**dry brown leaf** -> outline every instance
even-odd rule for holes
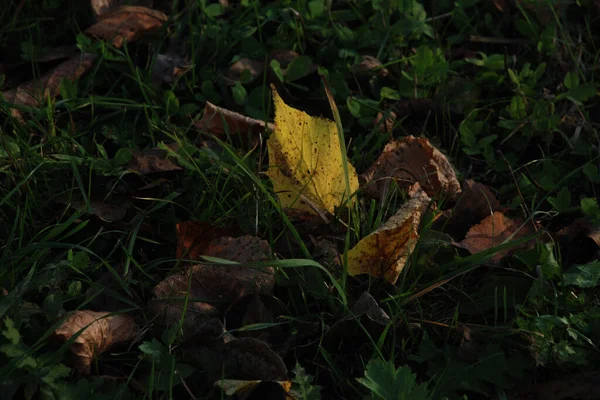
[[[160,323],[164,326],[181,319],[185,299],[189,292],[189,298],[184,325],[184,336],[197,334],[194,325],[205,324],[219,314],[219,307],[226,306],[230,303],[247,294],[256,293],[270,293],[274,285],[274,269],[270,267],[249,267],[242,265],[251,262],[269,260],[269,247],[267,242],[258,238],[250,236],[243,236],[238,238],[224,237],[213,240],[206,250],[204,255],[235,261],[241,265],[222,265],[206,264],[194,265],[184,272],[172,275],[168,277],[157,285],[153,290],[155,298],[151,301],[149,306],[153,313],[158,316]],[[208,325],[211,330],[213,325]]]
[[[422,215],[427,208],[431,200],[421,188],[417,188],[411,199],[400,208],[397,213],[384,223],[381,227],[364,238],[352,249],[348,253],[348,274],[352,276],[360,274],[369,274],[378,278],[383,278],[394,284],[402,271],[419,237],[417,232]]]
[[[361,176],[366,193],[376,199],[383,198],[391,182],[395,181],[400,188],[405,188],[418,181],[428,195],[433,196],[445,195],[450,198],[455,198],[461,189],[452,166],[446,157],[437,149],[431,145],[428,139],[409,136],[399,141],[394,140],[387,144],[382,153],[371,167]]]
[[[484,219],[478,224],[472,227],[467,233],[466,238],[456,245],[466,249],[472,254],[475,254],[502,244],[507,239],[514,234],[511,240],[516,240],[526,236],[535,232],[534,226],[530,223],[526,224],[521,228],[522,222],[517,220],[513,220],[507,217],[501,212],[497,211]],[[533,246],[533,240],[517,247],[495,253],[490,261],[497,264],[502,258],[514,252],[516,250]]]
[[[247,338],[235,339],[225,344],[221,353],[223,362],[226,368],[226,372],[238,379],[251,380],[259,380],[282,381],[287,380],[287,369],[283,360],[262,341],[252,338]]]
[[[154,148],[147,150],[133,152],[131,160],[127,167],[128,169],[144,175],[145,174],[159,172],[178,171],[183,169],[169,158],[166,150],[159,148]],[[173,151],[178,151],[178,145],[176,142],[165,145]]]
[[[388,76],[389,72],[377,58],[369,55],[363,55],[361,62],[353,65],[352,70],[355,74],[359,74],[364,75],[373,73],[378,75],[384,78]]]
[[[379,112],[378,113],[374,122],[376,128],[378,128],[381,133],[391,134],[394,128],[397,119],[397,115],[394,111],[390,111],[385,113]],[[382,119],[386,116],[385,120]]]
[[[156,56],[155,62],[152,68],[152,80],[154,84],[159,85],[164,84],[168,85],[172,84],[175,79],[183,74],[189,67],[189,66],[185,58],[181,55],[173,53],[161,53]]]
[[[18,86],[18,87],[2,93],[7,102],[15,104],[36,107],[44,103],[44,99],[47,97],[55,98],[60,92],[60,82],[64,78],[75,81],[91,68],[97,56],[89,53],[85,53],[81,55],[74,57],[60,64],[55,68],[41,76],[40,80],[33,80]],[[11,111],[15,117],[21,116],[15,108]]]
[[[86,29],[85,33],[104,40],[111,41],[115,47],[121,47],[126,39],[129,43],[139,40],[143,35],[159,29],[168,19],[167,15],[159,11],[144,7],[138,6],[122,6],[113,11],[100,16],[97,23]]]
[[[89,374],[92,362],[95,357],[112,347],[131,341],[139,334],[139,328],[131,316],[123,315],[118,315],[108,316],[111,312],[98,312],[87,310],[73,312],[54,333],[55,338],[62,342],[66,342],[76,334],[80,329],[85,328],[82,332],[74,341],[70,348],[71,353],[74,355],[73,366],[80,374]]]
[[[178,241],[176,255],[178,259],[184,258],[194,260],[200,260],[202,255],[206,254],[209,246],[212,241],[220,237],[230,235],[234,232],[230,229],[216,227],[206,222],[196,221],[185,221],[177,224],[176,226]]]
[[[265,122],[250,118],[229,110],[217,106],[207,101],[204,111],[202,119],[195,124],[198,129],[206,131],[222,138],[226,137],[226,127],[230,134],[240,134],[244,135],[248,133],[253,135],[265,131]],[[267,126],[270,131],[274,130],[274,125],[270,123]]]
[[[263,61],[252,60],[248,58],[244,58],[237,61],[231,65],[226,74],[227,81],[225,82],[229,85],[235,85],[236,82],[241,81],[244,71],[248,70],[250,73],[250,82],[254,81],[258,77],[262,75],[264,71],[265,65]]]
[[[472,180],[465,180],[462,186],[462,192],[458,199],[456,204],[449,214],[448,227],[454,231],[457,231],[457,237],[462,237],[470,227],[478,223],[496,211],[503,211],[506,209],[501,206],[496,197],[487,186]]]

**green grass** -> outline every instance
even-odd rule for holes
[[[275,267],[276,285],[270,300],[278,315],[230,329],[233,337],[268,335],[285,363],[297,398],[450,399],[506,398],[532,382],[551,382],[595,368],[600,360],[599,248],[583,231],[573,237],[559,233],[578,219],[592,230],[600,228],[600,157],[598,77],[600,10],[594,2],[522,2],[500,12],[491,1],[413,2],[385,0],[323,1],[232,1],[226,10],[209,1],[156,1],[154,7],[170,17],[156,33],[119,49],[82,33],[96,20],[88,3],[12,1],[0,13],[0,91],[37,79],[62,61],[46,61],[59,45],[97,55],[93,67],[76,82],[62,81],[59,95],[36,106],[14,106],[0,97],[0,288],[0,389],[3,398],[88,399],[132,399],[227,398],[212,382],[232,377],[213,360],[226,358],[226,345],[206,346],[206,340],[184,336],[185,306],[178,324],[162,328],[148,308],[154,286],[189,263],[228,263],[213,259],[176,259],[176,223],[192,220],[267,240],[273,261],[249,265]],[[455,246],[467,231],[425,217],[420,228],[420,240],[395,286],[368,276],[347,276],[345,252],[396,213],[408,196],[393,186],[382,200],[372,200],[359,190],[350,209],[332,216],[330,225],[313,226],[285,214],[265,173],[269,163],[264,132],[256,146],[248,146],[247,134],[230,131],[222,138],[196,128],[206,101],[262,121],[273,121],[270,85],[274,83],[287,104],[335,121],[345,158],[361,173],[370,167],[391,137],[424,136],[449,157],[461,183],[468,178],[487,185],[513,218],[538,222],[538,231],[473,255]],[[68,343],[57,343],[51,335],[71,311],[89,309],[133,316],[142,331],[136,340],[103,353],[93,360],[90,376],[79,376],[72,367]],[[127,168],[133,153],[160,146],[183,169],[144,175]],[[267,67],[253,79],[243,75],[235,85],[228,83],[227,68],[243,57],[266,62]],[[160,55],[180,56],[182,73],[159,85],[151,73]],[[352,308],[366,290],[390,318],[382,324]],[[305,57],[292,63],[282,82],[269,56],[273,50],[292,50]],[[490,260],[498,251],[515,248],[533,238],[535,245],[493,264]],[[363,55],[377,57],[382,65],[365,74],[355,70]],[[124,217],[108,222],[96,208],[110,202]],[[394,111],[393,133],[382,132],[375,120],[379,111],[386,118]],[[285,398],[265,383],[255,390],[254,398]],[[324,238],[340,254],[323,253],[317,243]],[[438,210],[452,209],[453,201],[436,197]],[[199,300],[189,290],[182,299],[186,305]],[[10,115],[20,109],[21,120]],[[348,165],[343,166],[349,188]]]

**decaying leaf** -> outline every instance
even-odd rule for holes
[[[472,255],[499,245],[514,234],[511,240],[516,240],[526,236],[535,232],[533,225],[528,223],[521,227],[522,221],[513,220],[507,217],[501,212],[497,211],[484,219],[478,224],[472,227],[467,233],[465,239],[458,243],[458,246],[467,249]],[[494,254],[490,261],[495,263],[499,262],[502,258],[510,254],[520,248],[531,247],[533,244],[533,240],[516,248],[500,251]]]
[[[204,111],[202,119],[194,124],[199,129],[211,133],[218,137],[225,138],[227,134],[227,130],[231,134],[255,134],[265,131],[265,122],[250,118],[229,110],[217,106],[207,101]],[[269,123],[267,126],[268,130],[275,130],[274,125]]]
[[[496,197],[487,186],[472,180],[467,180],[463,182],[461,195],[458,197],[457,202],[453,209],[449,212],[448,227],[462,237],[470,227],[478,223],[496,211],[503,211],[504,207],[501,206]]]
[[[362,274],[369,274],[378,278],[383,278],[394,284],[408,260],[408,257],[414,248],[419,236],[418,229],[422,214],[427,208],[431,200],[422,188],[417,188],[410,200],[401,207],[398,212],[387,221],[378,229],[362,239],[357,245],[348,252],[348,274],[352,276]]]
[[[241,81],[244,73],[248,71],[250,78],[249,82],[253,81],[258,77],[262,75],[264,71],[265,64],[263,61],[253,60],[248,58],[244,58],[237,61],[230,66],[226,74],[227,79],[226,83],[233,86],[236,82]]]
[[[171,52],[163,53],[157,54],[155,62],[152,68],[152,79],[153,83],[158,85],[163,84],[172,84],[175,79],[183,74],[189,67],[184,56]]]
[[[212,241],[223,236],[227,236],[233,234],[232,229],[220,228],[214,226],[206,222],[196,221],[186,221],[176,224],[178,242],[177,244],[176,257],[179,259],[184,258],[194,260],[200,260],[202,255],[206,253]]]
[[[52,98],[56,97],[60,92],[60,83],[63,78],[75,81],[91,68],[97,56],[89,53],[86,53],[72,58],[60,64],[56,67],[43,75],[38,79],[30,81],[3,93],[3,95],[7,102],[15,104],[36,107],[44,103],[44,99],[48,96]],[[13,109],[13,115],[19,117],[17,110]]]
[[[450,198],[455,198],[461,189],[452,166],[446,157],[437,149],[431,145],[428,139],[408,136],[398,141],[394,140],[387,144],[382,153],[371,167],[361,176],[366,193],[376,199],[382,198],[391,182],[396,182],[401,189],[408,186],[418,181],[430,197],[444,195]]]
[[[365,315],[372,321],[384,326],[389,323],[391,319],[387,313],[381,308],[375,299],[370,293],[365,291],[358,300],[355,304],[352,309],[352,313],[357,317]]]
[[[72,344],[69,350],[74,354],[73,366],[80,374],[89,374],[93,358],[104,352],[114,346],[128,342],[134,339],[139,333],[139,328],[131,316],[123,315],[118,315],[108,316],[111,312],[98,312],[86,310],[73,312],[54,333],[55,338],[60,341],[65,342],[75,335],[83,328],[85,328]]]
[[[224,308],[230,303],[245,295],[253,293],[271,293],[274,283],[274,269],[270,267],[248,267],[243,264],[256,261],[264,261],[269,259],[269,247],[267,242],[258,238],[250,236],[243,236],[238,238],[224,237],[213,240],[205,251],[204,255],[240,262],[238,265],[197,264],[183,272],[169,276],[155,287],[153,291],[155,297],[150,303],[150,308],[154,314],[158,315],[160,324],[165,325],[181,319],[186,296],[189,296],[184,325],[184,334],[191,334],[195,332],[194,324],[205,324],[219,314],[219,308]],[[211,330],[213,325],[209,324],[207,329]]]
[[[154,148],[147,150],[132,152],[132,158],[127,167],[129,170],[137,172],[143,175],[151,173],[159,172],[178,171],[183,169],[172,160],[173,159],[168,158],[168,153],[166,150],[159,148]],[[176,142],[165,145],[175,152],[179,148],[178,144]]]
[[[125,3],[125,0],[90,0],[91,6],[95,14],[98,16],[106,14],[116,10]],[[153,0],[130,0],[126,2],[128,3],[130,5],[149,7],[152,7]]]
[[[385,113],[379,112],[378,113],[374,122],[375,126],[380,132],[385,133],[392,133],[397,120],[397,116],[394,111],[390,111]],[[385,116],[385,121],[384,119]]]
[[[251,395],[256,396],[255,392],[260,391],[260,397],[252,397],[255,398],[266,398],[276,400],[292,400],[293,398],[286,395],[290,392],[292,385],[292,381],[277,381],[243,380],[223,379],[218,381],[214,382],[214,386],[221,388],[224,393],[228,396],[236,396],[237,399],[242,400],[248,399]]]
[[[109,41],[116,47],[121,47],[126,39],[129,43],[139,40],[143,35],[159,29],[168,19],[167,15],[159,11],[144,7],[138,6],[122,6],[113,11],[99,16],[97,23],[86,29],[85,33],[95,37]]]
[[[384,78],[388,76],[389,72],[377,58],[369,55],[362,55],[362,62],[352,65],[352,71],[356,74],[376,74]]]
[[[275,108],[275,119],[276,129],[267,141],[270,167],[267,173],[273,183],[275,191],[284,207],[317,214],[321,209],[331,213],[354,193],[358,188],[358,179],[353,166],[348,161],[347,166],[350,183],[350,193],[347,193],[341,152],[346,150],[341,147],[335,123],[324,118],[312,117],[301,111],[286,105],[273,86],[273,97]]]

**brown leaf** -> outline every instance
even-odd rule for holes
[[[277,322],[277,318],[285,313],[285,306],[281,301],[269,295],[257,293],[241,297],[230,306],[225,313],[225,327],[229,331],[241,328],[248,325],[263,323],[273,323]],[[237,337],[253,337],[272,345],[275,341],[279,345],[282,339],[285,340],[288,335],[284,335],[280,325],[274,325],[274,326],[258,330],[238,331],[232,333]]]
[[[106,222],[114,222],[122,220],[126,215],[129,209],[130,204],[126,202],[116,203],[100,200],[95,200],[93,199],[89,201],[90,209],[88,210],[86,206],[86,202],[80,199],[70,199],[66,196],[62,196],[54,200],[62,204],[69,205],[77,210],[94,215]]]
[[[516,240],[526,236],[535,232],[534,226],[529,223],[525,225],[521,228],[522,222],[517,220],[510,219],[501,212],[496,211],[493,215],[488,216],[477,225],[473,226],[467,233],[466,238],[456,245],[466,249],[472,254],[475,254],[488,249],[492,248],[501,244],[512,235],[515,234],[511,240]],[[515,250],[525,248],[531,248],[533,241],[531,241],[514,248],[497,252],[492,257],[490,261],[497,264],[502,258],[514,252]]]
[[[33,80],[20,85],[16,88],[5,92],[3,94],[7,102],[15,104],[36,107],[44,103],[46,97],[55,98],[60,92],[60,83],[63,78],[75,81],[91,68],[97,56],[89,53],[86,53],[72,58],[60,64],[55,68],[41,76],[39,80]],[[16,109],[12,109],[13,114],[16,118],[20,115]]]
[[[457,203],[451,211],[448,222],[448,228],[456,232],[457,237],[461,237],[471,227],[491,215],[496,211],[503,211],[506,209],[501,206],[496,197],[487,186],[472,180],[467,180],[463,182],[461,194],[457,200]]]
[[[250,82],[254,81],[257,77],[262,76],[264,71],[265,65],[263,61],[252,60],[248,58],[244,58],[237,61],[231,65],[226,74],[227,79],[226,84],[231,85],[235,85],[235,83],[242,80],[242,75],[247,69],[250,73]]]
[[[150,302],[150,307],[153,313],[158,315],[160,324],[167,325],[181,319],[185,299],[189,291],[189,300],[184,323],[184,337],[195,333],[194,326],[198,324],[205,324],[219,313],[219,308],[224,306],[247,294],[256,293],[271,293],[274,283],[274,269],[270,267],[246,267],[243,263],[268,260],[269,247],[267,242],[258,238],[250,236],[243,236],[238,238],[224,237],[213,240],[206,250],[204,255],[240,262],[242,265],[224,265],[206,264],[194,265],[184,272],[172,275],[158,284],[153,290],[155,298]]]
[[[206,254],[207,249],[212,241],[223,236],[232,234],[232,230],[230,229],[216,227],[206,222],[196,221],[181,222],[176,225],[178,241],[176,255],[178,259],[184,258],[194,260],[200,260],[202,255]]]
[[[378,304],[374,297],[369,293],[365,291],[358,300],[352,308],[352,312],[354,316],[359,317],[365,315],[372,321],[379,324],[384,326],[388,324],[391,320],[389,316]]]
[[[243,380],[223,379],[218,381],[214,382],[214,386],[221,388],[224,394],[228,396],[236,396],[235,398],[239,400],[259,399],[284,400],[291,400],[296,398],[287,395],[291,389],[292,385],[292,381],[271,381],[249,380]]]
[[[352,70],[355,74],[359,74],[364,75],[372,73],[376,74],[384,78],[388,76],[389,72],[377,58],[369,55],[363,55],[361,62],[353,65]]]
[[[381,133],[391,134],[393,130],[397,120],[397,116],[394,111],[390,111],[385,113],[379,112],[378,113],[374,122],[376,128],[378,128]],[[384,116],[386,116],[384,121]]]
[[[496,8],[501,12],[508,12],[509,10],[508,4],[507,0],[492,0]]]
[[[138,6],[122,6],[113,11],[100,16],[97,23],[86,29],[85,33],[109,41],[116,47],[121,47],[126,39],[129,43],[139,40],[143,35],[159,29],[169,18],[163,13],[149,8]]]
[[[238,379],[251,380],[251,379],[260,380],[282,381],[287,380],[287,369],[283,360],[262,341],[252,338],[242,338],[233,340],[225,344],[221,353],[222,357],[222,361],[225,366],[226,372]]]
[[[154,148],[148,150],[132,152],[132,159],[127,167],[128,169],[142,174],[146,174],[158,172],[178,171],[183,169],[173,161],[167,157],[169,153],[165,150],[160,148]],[[179,146],[174,142],[165,145],[173,151],[177,151]]]
[[[204,111],[202,119],[195,124],[197,128],[208,132],[222,138],[226,137],[226,126],[230,134],[240,134],[244,135],[248,133],[255,134],[265,131],[265,122],[261,121],[244,116],[240,114],[217,106],[207,101]],[[269,122],[268,130],[273,131],[275,126]]]
[[[173,53],[161,53],[156,56],[156,59],[152,69],[152,82],[157,85],[165,84],[169,85],[172,84],[175,79],[183,74],[189,67],[184,57],[181,55]]]
[[[54,333],[55,338],[62,342],[66,342],[76,334],[80,329],[85,328],[72,344],[70,350],[74,356],[73,366],[80,374],[89,374],[92,361],[97,356],[110,348],[133,340],[139,333],[139,328],[131,316],[123,315],[118,315],[108,316],[111,312],[98,312],[87,310],[73,312]]]
[[[369,274],[375,277],[382,278],[393,284],[395,283],[408,260],[410,254],[414,248],[419,237],[418,229],[422,215],[430,204],[430,199],[421,188],[417,188],[415,193],[408,202],[404,204],[401,208],[380,227],[357,243],[357,245],[348,252],[348,274],[352,276],[362,274]]]
[[[460,191],[460,186],[450,162],[440,151],[431,145],[428,139],[409,136],[399,141],[394,140],[387,144],[382,153],[371,167],[361,177],[365,191],[370,196],[377,199],[383,198],[391,182],[396,182],[400,188],[405,188],[418,181],[428,195],[433,196],[445,195],[454,199]]]

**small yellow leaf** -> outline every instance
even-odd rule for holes
[[[314,117],[286,105],[273,86],[273,98],[275,109],[275,119],[276,129],[267,141],[267,145],[270,162],[270,167],[267,174],[273,182],[275,191],[284,207],[317,214],[315,208],[333,213],[336,206],[340,206],[353,193],[358,189],[358,179],[354,167],[348,162],[348,171],[350,183],[350,193],[347,194],[344,173],[340,141],[335,123],[325,118]]]
[[[417,230],[423,213],[431,200],[419,186],[411,199],[400,208],[397,213],[378,229],[362,239],[357,245],[348,252],[348,274],[352,276],[362,274],[369,274],[376,277],[385,279],[394,285],[407,261],[410,254],[414,248],[419,236]]]

